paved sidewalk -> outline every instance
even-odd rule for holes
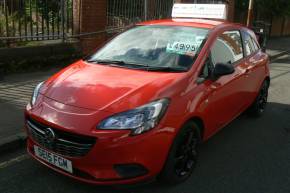
[[[26,105],[30,100],[32,92],[35,86],[40,82],[46,79],[60,69],[54,69],[44,72],[39,72],[18,74],[7,76],[5,77],[4,81],[0,81],[0,107],[1,111],[0,122],[0,151],[5,150],[11,146],[15,146],[20,144],[24,140],[25,136],[23,128],[24,122],[24,109]]]
[[[24,140],[25,136],[23,129],[24,122],[23,121],[23,110],[25,106],[29,101],[33,90],[36,84],[46,79],[60,69],[54,69],[49,71],[43,72],[38,72],[6,76],[4,81],[0,82],[0,107],[1,111],[0,122],[0,150],[9,148],[14,145],[18,145]],[[290,38],[276,38],[269,41],[268,46],[267,52],[270,56],[272,60],[285,54],[290,51]]]
[[[280,38],[274,38],[269,40],[267,44],[267,52],[270,56],[271,60],[275,59],[288,53],[290,53],[290,37],[282,37]]]
[[[267,46],[268,49],[278,51],[290,51],[290,37],[278,37],[280,38],[276,37],[278,38],[273,38],[268,41]]]

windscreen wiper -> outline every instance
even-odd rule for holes
[[[127,62],[120,60],[99,60],[95,59],[97,60],[87,60],[87,62],[90,62],[100,64],[104,64],[112,66],[128,67],[130,68],[139,69],[142,68],[140,69],[145,69],[149,66],[148,65],[133,63]]]
[[[178,67],[162,66],[151,66],[147,67],[147,70],[150,71],[155,71],[170,72],[185,72],[189,69]]]
[[[97,60],[87,60],[87,62],[95,63],[102,64],[112,64],[121,65],[125,65],[125,62],[120,60],[99,60],[95,59]]]
[[[101,60],[95,59],[97,60],[87,60],[87,62],[90,62],[100,64],[104,64],[112,66],[127,67],[125,68],[140,69],[150,71],[154,71],[171,72],[185,72],[189,69],[177,67],[163,66],[150,66],[143,64],[132,63],[126,62],[119,60]]]

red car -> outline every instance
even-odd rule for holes
[[[141,23],[115,37],[92,55],[69,66],[36,87],[31,102],[26,109],[25,115],[28,138],[27,149],[30,155],[43,164],[56,171],[81,181],[96,184],[120,184],[133,183],[156,177],[161,180],[171,183],[179,183],[189,178],[196,164],[198,144],[204,142],[246,110],[252,115],[260,116],[265,110],[270,82],[269,71],[269,58],[261,49],[254,33],[242,25],[219,21],[200,19],[169,19]]]

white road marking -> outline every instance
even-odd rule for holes
[[[16,163],[18,163],[29,158],[29,155],[25,154],[23,155],[21,155],[17,157],[7,161],[0,163],[0,170],[12,165]]]

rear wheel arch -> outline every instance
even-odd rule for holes
[[[268,77],[269,78],[265,78],[262,84],[260,89],[259,90],[258,94],[251,106],[247,109],[248,114],[254,117],[259,117],[264,113],[267,102],[268,96],[268,91],[270,84],[270,78]]]
[[[266,80],[269,86],[271,81],[269,76],[268,75],[265,79],[265,82]]]

